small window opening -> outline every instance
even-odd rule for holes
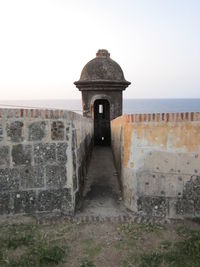
[[[102,115],[103,111],[103,105],[101,103],[99,106],[99,113],[101,113]]]

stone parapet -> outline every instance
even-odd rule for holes
[[[122,116],[117,118],[111,122],[112,146],[116,164],[121,180],[124,203],[128,208],[137,213],[147,216],[173,218],[193,217],[200,216],[200,196],[199,192],[200,186],[200,112],[187,112],[185,113],[171,113],[149,114],[131,114]]]
[[[87,162],[90,155],[93,137],[93,124],[90,119],[84,118],[80,115],[70,111],[62,110],[24,109],[0,109],[0,214],[13,214],[24,213],[47,212],[60,212],[66,214],[73,214],[77,203],[80,197],[85,175],[86,175]]]
[[[182,112],[178,113],[158,113],[140,114],[127,114],[121,117],[117,117],[119,118],[116,119],[120,121],[120,118],[124,122],[130,123],[149,122],[175,122],[200,121],[200,112]]]

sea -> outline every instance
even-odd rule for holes
[[[200,98],[195,98],[197,99],[192,98],[188,99],[187,98],[183,99],[123,99],[123,114],[151,113],[179,112],[200,112]],[[35,108],[62,109],[71,110],[78,113],[82,114],[82,106],[81,99],[45,99],[43,100],[26,100],[0,101],[0,108]]]

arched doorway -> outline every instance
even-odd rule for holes
[[[94,102],[94,144],[96,145],[109,146],[111,141],[110,126],[110,105],[108,101],[108,100],[103,99],[99,99]]]

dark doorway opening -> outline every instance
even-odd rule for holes
[[[108,101],[106,100],[96,100],[94,103],[94,144],[96,145],[109,146],[111,142],[110,123],[110,105]]]

